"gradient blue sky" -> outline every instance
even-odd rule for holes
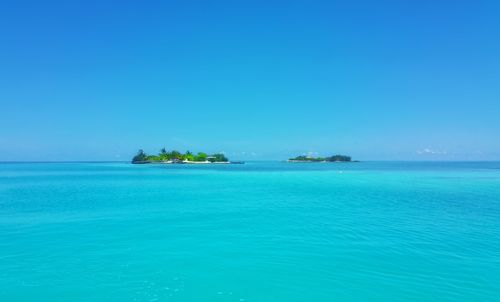
[[[280,159],[302,153],[322,154],[345,153],[362,160],[390,159],[427,160],[483,160],[500,159],[500,5],[498,1],[59,1],[21,1],[1,1],[0,9],[0,160],[127,160],[140,148],[156,153],[163,146],[180,150],[225,151],[232,159]]]

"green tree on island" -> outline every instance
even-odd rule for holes
[[[187,160],[188,161],[194,161],[195,159],[194,155],[189,151],[186,151],[186,152],[183,157],[183,159]]]
[[[168,153],[166,149],[167,148],[162,148],[159,155],[160,159],[160,160],[165,161],[169,160],[170,158]]]
[[[223,156],[225,155],[221,153],[216,153],[218,154],[213,154],[211,158],[209,158],[209,161],[214,162],[224,162],[228,161],[227,157]]]
[[[198,154],[194,157],[194,161],[201,162],[206,161],[208,156],[206,153],[202,152],[198,152]]]
[[[170,152],[170,159],[173,159],[182,160],[182,154],[179,152],[175,150],[174,150]]]
[[[147,155],[141,148],[135,156],[134,156],[132,161],[135,162],[142,162],[147,160]]]

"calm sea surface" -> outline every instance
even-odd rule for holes
[[[259,301],[500,301],[500,163],[439,163],[383,162],[295,164],[275,162],[252,162],[242,165],[206,166],[184,166],[134,165],[123,163],[0,163],[0,301]]]

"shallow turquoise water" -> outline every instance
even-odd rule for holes
[[[342,164],[293,164],[273,162],[255,162],[239,165],[209,167],[132,165],[123,163],[68,163],[0,164],[0,301],[329,301],[500,301],[500,163],[433,163],[373,162]]]

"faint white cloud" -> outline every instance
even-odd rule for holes
[[[421,150],[417,150],[416,153],[422,155],[445,155],[449,153],[446,151],[440,150],[436,150],[428,148],[425,148]]]
[[[242,157],[247,157],[245,158],[251,157],[255,157],[259,156],[259,154],[255,152],[245,151],[233,151],[228,153],[224,152],[222,153],[227,154],[231,156]]]

